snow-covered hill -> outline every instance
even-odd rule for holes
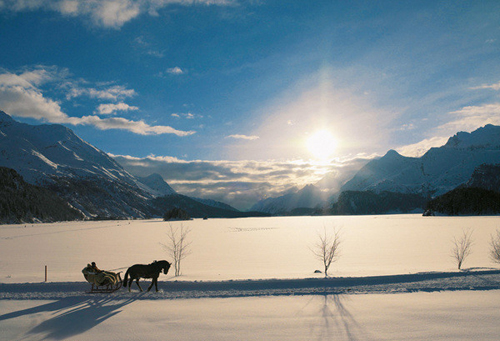
[[[488,125],[471,133],[461,132],[450,138],[444,146],[431,149],[420,158],[405,157],[392,150],[387,153],[384,157],[370,162],[365,166],[349,181],[342,187],[342,191],[352,190],[359,191],[371,190],[375,192],[388,191],[406,193],[420,193],[438,195],[445,193],[468,181],[477,167],[483,164],[500,164],[500,126]]]

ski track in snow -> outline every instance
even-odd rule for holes
[[[500,269],[470,269],[465,271],[449,272],[432,272],[384,276],[290,279],[233,280],[225,281],[159,281],[159,291],[140,292],[135,283],[132,283],[132,293],[126,288],[122,288],[113,293],[89,293],[90,284],[86,282],[19,283],[0,284],[0,299],[25,300],[51,300],[98,295],[111,299],[157,300],[243,297],[310,295],[369,294],[383,294],[469,290],[500,290]],[[146,290],[151,281],[141,281],[141,287]]]

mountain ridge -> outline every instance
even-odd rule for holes
[[[411,157],[403,156],[391,148],[384,156],[371,160],[362,167],[335,192],[331,194],[330,202],[324,200],[323,205],[328,206],[338,200],[341,194],[345,192],[352,192],[351,196],[361,192],[370,192],[374,194],[387,193],[400,193],[425,197],[434,197],[444,194],[469,181],[477,167],[486,164],[495,164],[500,163],[500,126],[488,124],[471,132],[459,132],[448,139],[444,146],[431,148],[422,157]],[[267,212],[284,212],[286,207],[289,212],[299,207],[291,205],[284,205],[285,198],[296,196],[297,192],[274,198],[268,198],[257,203],[252,208]],[[360,193],[355,196],[361,198]],[[323,211],[330,211],[324,207]],[[371,198],[372,194],[365,195]]]
[[[27,183],[45,188],[56,194],[85,215],[87,219],[136,218],[161,217],[164,213],[161,206],[155,206],[153,199],[159,197],[178,194],[164,180],[160,175],[155,174],[142,178],[135,178],[107,154],[80,138],[71,129],[55,124],[31,125],[18,122],[4,112],[0,110],[0,166],[12,169],[19,173]],[[234,216],[237,210],[226,204],[213,201],[206,201],[198,204],[198,208],[212,216],[217,212],[223,215],[228,212],[229,216]]]

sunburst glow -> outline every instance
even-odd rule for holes
[[[314,157],[320,159],[324,160],[330,158],[333,154],[337,146],[337,141],[331,132],[327,130],[319,130],[314,133],[307,139],[306,144],[309,151]]]

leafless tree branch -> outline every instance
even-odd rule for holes
[[[500,230],[496,230],[496,236],[494,235],[491,236],[490,245],[490,257],[494,263],[500,263]]]
[[[189,247],[192,243],[187,241],[187,236],[191,230],[184,227],[182,223],[179,228],[174,228],[169,222],[169,228],[167,232],[168,243],[166,244],[160,243],[163,247],[170,255],[173,259],[174,268],[175,272],[175,276],[179,276],[181,273],[181,262],[185,257],[191,253]]]
[[[453,241],[452,257],[456,260],[459,271],[462,265],[466,258],[470,255],[472,251],[473,241],[472,237],[473,231],[471,230],[464,230],[462,236],[458,239],[455,237]]]
[[[328,275],[328,270],[332,262],[334,262],[338,259],[339,255],[341,240],[340,236],[340,232],[335,228],[330,235],[325,227],[323,234],[318,234],[318,242],[312,250],[315,256],[322,261],[324,268],[324,273],[326,278]]]

